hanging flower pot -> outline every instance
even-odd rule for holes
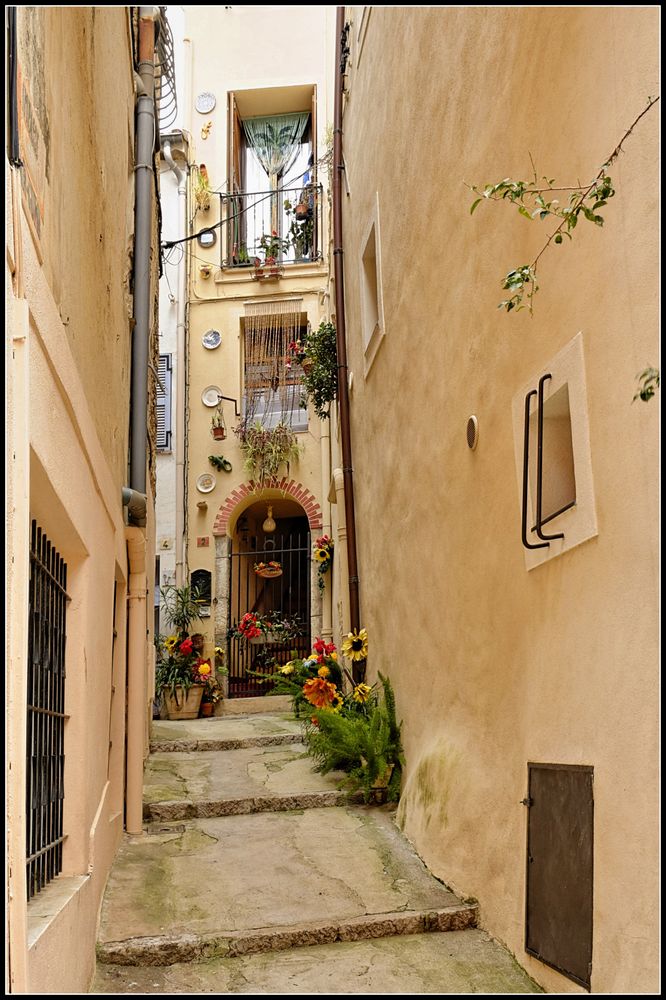
[[[226,429],[223,427],[212,427],[212,435],[215,440],[224,440],[226,437]]]
[[[282,568],[279,562],[273,561],[266,564],[266,563],[261,562],[254,567],[256,575],[257,575],[263,578],[273,578],[281,576],[283,572]]]
[[[314,361],[306,356],[300,362],[303,372],[307,375],[309,375],[314,367]]]
[[[310,209],[307,203],[302,202],[295,206],[295,214],[296,220],[301,221],[305,221],[309,217],[310,213]]]

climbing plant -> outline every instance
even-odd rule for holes
[[[565,237],[571,241],[580,218],[601,227],[604,223],[603,211],[615,192],[609,169],[620,154],[624,143],[639,122],[659,100],[658,96],[648,98],[647,105],[634,120],[587,186],[579,185],[555,186],[555,179],[543,176],[539,180],[535,166],[532,160],[533,177],[531,181],[506,179],[480,187],[474,184],[467,186],[477,195],[470,208],[470,215],[485,201],[505,201],[515,205],[520,215],[531,221],[560,220],[532,261],[513,268],[502,280],[502,287],[509,295],[497,305],[509,312],[527,307],[533,316],[534,297],[539,289],[537,282],[537,268],[541,257],[552,244],[562,244]],[[652,367],[637,376],[641,385],[635,397],[647,401],[652,397],[659,386],[659,372]],[[569,196],[563,204],[554,194]]]

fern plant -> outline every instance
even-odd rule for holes
[[[378,699],[369,705],[366,713],[345,714],[327,710],[316,710],[306,728],[305,739],[308,751],[315,761],[316,770],[324,774],[337,769],[348,773],[342,784],[352,791],[361,789],[365,803],[371,801],[379,788],[386,788],[387,801],[398,801],[404,758],[401,740],[401,724],[397,723],[394,693],[389,678],[378,674],[383,690],[383,701]]]

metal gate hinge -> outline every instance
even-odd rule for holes
[[[527,807],[531,807],[533,803],[533,799],[529,796],[521,800],[520,804],[522,804]]]

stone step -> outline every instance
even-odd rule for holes
[[[401,911],[368,914],[332,922],[305,923],[222,933],[163,935],[152,937],[127,938],[120,941],[109,941],[98,945],[97,958],[101,963],[136,966],[158,966],[186,962],[206,961],[213,958],[241,956],[308,946],[435,932],[457,931],[475,927],[477,920],[477,905],[459,904],[438,909]]]
[[[142,836],[126,836],[119,850],[107,886],[102,907],[99,934],[100,956],[109,961],[126,946],[135,961],[148,961],[151,954],[174,961],[183,961],[182,955],[217,953],[240,954],[242,950],[290,947],[298,940],[303,943],[409,933],[472,925],[476,922],[476,906],[462,902],[431,874],[395,825],[391,808],[348,805],[198,819],[149,827]]]
[[[272,736],[260,736],[232,739],[194,739],[150,740],[150,752],[192,752],[227,751],[257,747],[284,745],[302,742],[302,737],[300,733],[286,733]]]
[[[525,994],[542,992],[505,950],[482,930],[469,930],[398,936],[307,947],[192,963],[146,967],[99,964],[91,992],[102,994],[189,994],[316,995],[320,994],[409,995]]]
[[[179,800],[145,803],[143,809],[144,820],[156,823],[203,818],[244,815],[252,813],[300,810],[344,805],[349,797],[345,792],[333,790],[287,795],[259,796],[208,801]]]
[[[291,714],[276,712],[265,712],[261,714],[241,716],[237,715],[182,721],[153,721],[150,745],[151,752],[216,751],[243,749],[251,747],[272,746],[302,742],[302,733],[300,725]]]
[[[240,749],[208,752],[204,754],[188,751],[154,752],[147,762],[144,774],[144,816],[148,819],[164,820],[229,815],[251,812],[317,807],[343,801],[338,788],[345,775],[339,771],[323,776],[315,771],[302,743],[244,747]]]

